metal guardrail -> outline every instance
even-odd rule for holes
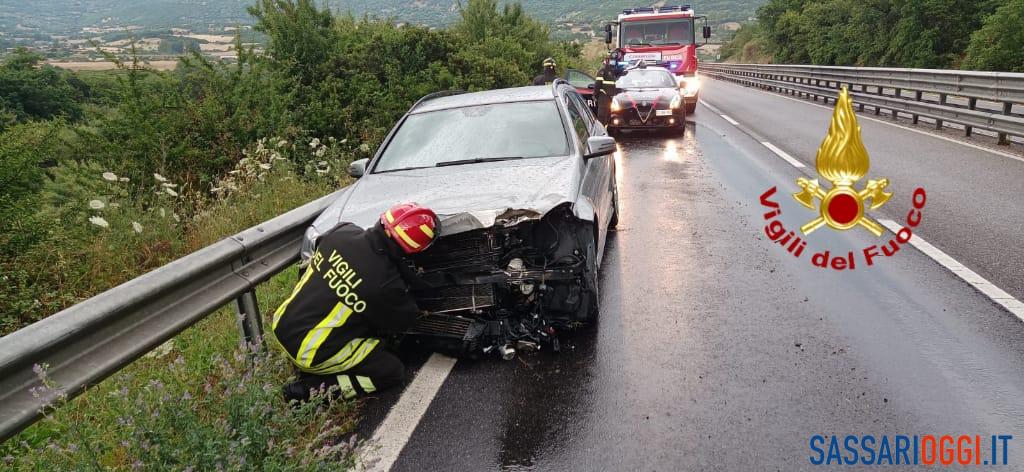
[[[319,199],[209,246],[8,335],[0,339],[0,441],[5,440],[36,421],[57,396],[55,392],[33,395],[33,390],[43,385],[33,370],[35,365],[46,365],[48,377],[70,397],[101,381],[233,300],[237,306],[242,337],[246,342],[262,345],[262,325],[255,294],[257,286],[288,267],[297,259],[304,230],[338,195],[340,191]]]
[[[854,101],[863,112],[866,105],[873,108],[876,115],[886,109],[895,120],[900,114],[909,115],[916,124],[921,116],[934,120],[937,129],[942,129],[945,123],[955,123],[963,126],[968,137],[975,127],[996,132],[1000,144],[1009,144],[1008,136],[1024,136],[1024,115],[1013,113],[1013,108],[1024,105],[1024,74],[1014,73],[916,69],[836,67],[793,65],[722,64],[702,63],[700,73],[716,78],[794,95],[835,100],[839,87],[848,86]]]

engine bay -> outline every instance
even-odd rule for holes
[[[414,269],[431,288],[413,292],[418,304],[425,313],[406,334],[406,338],[429,349],[463,357],[497,356],[507,360],[514,358],[517,352],[538,350],[546,347],[557,351],[560,346],[558,335],[589,320],[596,309],[596,253],[593,223],[576,218],[568,205],[561,205],[538,220],[528,220],[512,226],[496,226],[440,237],[431,248],[413,258]]]

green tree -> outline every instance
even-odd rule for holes
[[[984,24],[979,30],[972,34],[962,67],[968,69],[995,71],[1024,72],[1024,0],[1009,0],[985,19]]]
[[[68,80],[70,74],[41,63],[43,57],[22,48],[17,50],[0,65],[0,127],[6,122],[23,122],[35,119],[48,119],[56,117],[63,117],[73,120],[81,119],[82,111],[80,104],[83,92]]]

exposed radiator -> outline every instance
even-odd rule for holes
[[[460,340],[468,340],[470,328],[473,322],[471,319],[451,315],[431,314],[420,318],[406,334],[432,336],[439,336],[457,338]]]
[[[447,313],[461,311],[470,311],[493,306],[495,303],[494,288],[492,284],[482,284],[480,285],[466,285],[446,287],[435,289],[425,293],[419,293],[415,295],[418,307],[431,313]]]

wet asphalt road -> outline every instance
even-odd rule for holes
[[[808,253],[798,260],[765,236],[759,195],[777,185],[783,225],[794,230],[813,216],[789,197],[802,173],[701,105],[685,137],[636,136],[623,138],[619,155],[621,227],[609,240],[602,272],[602,312],[599,325],[572,338],[560,354],[541,352],[511,361],[458,362],[391,470],[810,470],[808,440],[813,434],[1006,434],[1024,436],[1024,324],[927,257],[909,246],[872,267],[840,272],[811,267]],[[952,215],[937,215],[960,207],[961,191],[930,184],[922,235],[940,237]],[[808,250],[857,251],[880,240],[863,231],[837,232],[821,230],[810,237]],[[894,165],[885,169],[900,191],[887,206],[896,220],[910,207],[907,179],[915,175]],[[361,434],[368,436],[398,393],[366,400]],[[740,92],[710,83],[704,99],[725,110]],[[798,107],[817,147],[828,120]],[[1024,452],[1011,441],[1009,463],[1024,469]],[[778,145],[802,151],[807,144],[795,137]],[[1004,241],[1004,248],[1020,258],[1015,239]],[[1004,169],[1024,177],[1024,163]],[[951,247],[950,253],[974,254],[969,249]],[[980,224],[965,213],[959,222]]]

